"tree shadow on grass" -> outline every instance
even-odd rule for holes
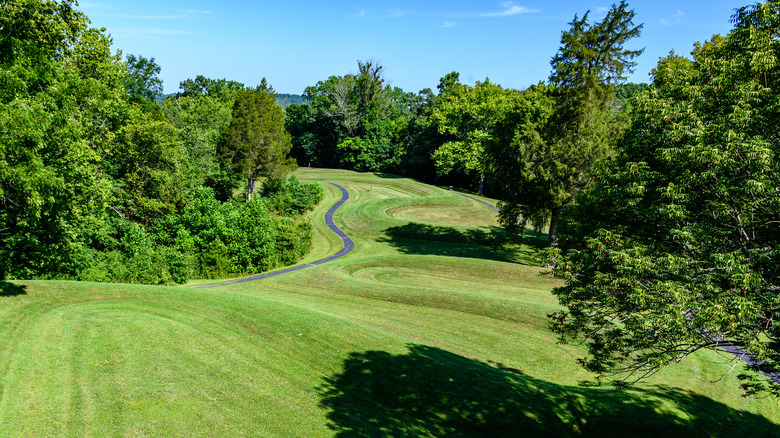
[[[340,373],[326,379],[320,389],[322,406],[328,410],[329,427],[340,437],[539,437],[649,437],[672,436],[696,437],[727,436],[737,432],[749,437],[778,436],[778,426],[758,415],[736,410],[706,397],[665,387],[648,390],[610,390],[561,386],[529,377],[516,370],[501,369],[428,346],[410,345],[408,354],[395,355],[382,351],[370,351],[351,354]]]
[[[386,179],[412,179],[410,178],[394,174],[386,173],[382,172],[381,172],[374,173],[375,176]]]
[[[506,262],[529,264],[536,264],[534,258],[536,248],[530,245],[519,245],[514,242],[506,231],[498,227],[491,227],[487,229],[461,229],[450,227],[411,222],[405,225],[391,227],[384,230],[387,237],[378,239],[380,242],[387,243],[407,254],[434,255],[476,258]]]
[[[6,297],[22,295],[26,295],[26,285],[19,285],[9,282],[0,279],[0,297]]]

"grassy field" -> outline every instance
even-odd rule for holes
[[[0,282],[0,436],[338,436],[453,437],[522,436],[707,437],[745,433],[752,437],[780,435],[780,409],[773,399],[742,399],[736,378],[732,374],[713,384],[731,368],[713,355],[699,354],[654,376],[650,381],[628,392],[578,385],[591,377],[574,362],[584,351],[577,345],[557,345],[544,316],[559,306],[549,291],[557,284],[533,263],[533,248],[507,242],[491,210],[456,193],[392,176],[306,168],[298,171],[300,180],[322,182],[326,198],[313,214],[316,246],[304,263],[336,253],[342,242],[324,228],[323,213],[341,194],[329,182],[345,186],[352,197],[336,215],[336,223],[356,241],[355,251],[335,262],[260,281],[207,289],[42,281]]]

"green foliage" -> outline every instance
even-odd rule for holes
[[[161,67],[156,63],[154,58],[148,59],[141,56],[136,56],[130,53],[127,57],[127,74],[125,78],[125,86],[130,99],[135,102],[144,102],[149,103],[154,102],[156,98],[162,94],[163,90],[163,86],[162,81],[156,76],[161,72]]]
[[[614,86],[614,100],[610,103],[614,110],[612,111],[629,113],[634,107],[635,98],[641,94],[642,92],[650,90],[651,86],[649,84],[641,83],[622,83]]]
[[[79,227],[102,223],[112,183],[101,170],[100,161],[110,147],[112,137],[111,126],[120,121],[123,93],[120,82],[121,70],[118,58],[110,55],[107,39],[95,31],[87,30],[87,18],[72,9],[70,2],[25,1],[4,4],[0,25],[4,30],[0,35],[0,95],[0,124],[3,128],[0,144],[0,273],[8,277],[52,277],[72,274],[76,268]]]
[[[176,128],[162,118],[142,111],[140,107],[132,106],[129,110],[128,120],[117,132],[116,145],[109,158],[114,169],[112,175],[116,179],[124,199],[118,199],[125,216],[147,225],[153,224],[156,218],[168,212],[175,211],[184,203],[184,184],[181,155],[182,151]]]
[[[558,147],[557,143],[549,140],[555,135],[552,119],[555,109],[555,98],[552,87],[540,84],[529,88],[518,96],[497,139],[486,144],[487,157],[494,174],[492,184],[501,194],[503,201],[499,203],[501,225],[513,233],[523,232],[527,221],[535,224],[537,231],[541,231],[542,224],[547,224],[550,218],[550,212],[571,201],[571,188],[580,172],[565,162],[576,159],[576,150]]]
[[[518,229],[518,215],[533,222],[538,230],[549,223],[548,235],[551,246],[557,244],[556,226],[563,207],[572,202],[577,192],[588,184],[587,172],[597,160],[609,155],[616,137],[622,127],[622,118],[614,116],[608,103],[612,98],[612,84],[621,80],[634,68],[633,58],[641,54],[642,50],[627,50],[622,47],[627,41],[639,35],[642,26],[633,24],[634,13],[623,0],[619,5],[613,5],[602,21],[588,24],[588,12],[580,20],[575,16],[570,29],[562,33],[560,49],[551,62],[553,68],[549,88],[537,87],[526,99],[526,108],[520,110],[509,149],[500,144],[491,147],[491,161],[495,166],[498,189],[501,196],[501,224],[510,229]]]
[[[276,177],[281,176],[290,171],[294,164],[287,156],[292,146],[290,136],[284,128],[284,112],[276,103],[276,93],[264,79],[256,89],[244,89],[236,93],[231,122],[224,132],[221,152],[228,162],[237,166],[247,178],[247,198],[251,199],[257,178],[262,175]]]
[[[119,53],[111,54],[110,38],[98,30],[89,28],[86,16],[74,10],[72,1],[25,0],[0,4],[0,132],[0,278],[59,278],[153,284],[180,283],[202,273],[218,275],[266,270],[283,260],[293,260],[308,249],[307,235],[299,236],[300,244],[280,255],[275,252],[277,218],[268,213],[262,201],[221,203],[203,184],[214,186],[222,200],[230,199],[235,182],[235,166],[217,158],[216,143],[230,123],[238,83],[199,78],[182,86],[190,94],[169,100],[161,107],[152,100],[160,93],[159,66],[151,59],[130,55],[124,64]],[[283,132],[283,113],[274,104],[274,92],[264,84],[256,91],[270,96],[272,116],[265,119],[281,133],[261,138],[282,157],[290,142]],[[316,193],[298,188],[310,198],[303,202],[293,195],[286,216],[301,208],[310,208]],[[300,218],[294,218],[295,226],[287,226],[285,241],[296,242],[295,232],[311,233]],[[270,168],[267,160],[259,165]]]
[[[703,349],[718,350],[719,343],[733,343],[776,369],[780,364],[780,327],[777,323],[780,255],[780,180],[777,90],[780,85],[778,26],[780,22],[780,5],[776,0],[739,9],[733,19],[736,28],[727,35],[696,46],[690,60],[671,54],[654,69],[654,88],[638,97],[632,123],[615,158],[602,164],[593,172],[593,185],[580,194],[566,221],[562,250],[549,252],[557,276],[566,280],[566,286],[554,291],[568,311],[553,314],[553,327],[563,340],[585,339],[590,355],[581,361],[585,367],[604,376],[615,375],[631,382]],[[766,382],[759,379],[749,382],[753,391]]]
[[[311,250],[312,244],[312,226],[310,222],[304,220],[287,217],[283,217],[275,220],[274,227],[276,232],[275,249],[278,255],[280,264],[285,265],[290,265],[295,263],[302,258]]]
[[[180,82],[179,86],[182,91],[177,97],[193,97],[201,95],[216,97],[237,92],[245,88],[243,84],[235,81],[224,79],[212,79],[199,75],[194,79],[190,79]]]
[[[456,77],[450,76],[442,79],[443,91],[431,115],[431,122],[447,140],[433,152],[432,156],[439,174],[448,174],[456,171],[475,175],[479,180],[483,180],[489,171],[488,162],[485,156],[485,144],[498,141],[497,136],[501,133],[499,127],[511,111],[518,92],[510,89],[506,90],[490,81],[478,82],[472,87],[458,83]],[[480,195],[482,187],[480,183]]]
[[[143,226],[125,219],[111,217],[100,231],[100,235],[88,236],[99,241],[84,249],[79,260],[79,270],[75,277],[82,281],[158,284],[184,283],[191,277],[192,257],[173,246],[164,246],[157,243],[154,236],[148,232]]]
[[[308,104],[294,105],[287,109],[286,126],[293,138],[294,150],[293,154],[301,166],[311,163],[317,166],[338,167],[362,171],[388,171],[397,168],[403,155],[402,144],[410,120],[414,115],[408,106],[409,96],[399,89],[393,89],[385,84],[382,67],[376,61],[358,61],[359,74],[355,75],[333,76],[306,90],[304,96]]]
[[[341,167],[363,172],[370,171],[379,171],[379,164],[374,156],[375,148],[371,143],[359,137],[348,137],[340,142],[337,146],[341,159],[340,161]]]
[[[588,23],[588,11],[579,19],[575,16],[568,31],[562,32],[560,49],[551,61],[553,71],[550,77],[550,83],[566,90],[577,90],[581,89],[602,90],[604,85],[616,84],[626,79],[636,65],[634,59],[642,53],[644,49],[636,50],[625,49],[624,45],[630,40],[639,36],[643,25],[635,26],[633,22],[634,14],[633,10],[629,10],[626,1],[622,0],[618,6],[613,4],[601,22]]]
[[[433,151],[444,142],[443,135],[439,133],[437,126],[431,122],[431,115],[440,98],[429,89],[423,89],[418,94],[410,93],[403,93],[398,100],[402,113],[406,119],[406,123],[399,123],[396,138],[400,145],[397,156],[397,164],[395,168],[398,173],[423,181],[432,183],[438,179],[435,162],[432,157]]]
[[[231,198],[233,190],[240,182],[241,177],[240,172],[220,157],[218,152],[221,135],[228,127],[232,119],[232,110],[235,99],[236,91],[231,83],[224,80],[214,80],[199,76],[194,80],[182,81],[183,94],[167,98],[162,104],[162,111],[168,121],[178,129],[178,136],[183,148],[182,171],[188,186],[195,187],[205,184],[214,188],[218,199],[225,201]],[[197,92],[185,87],[195,87],[195,84],[200,84]]]
[[[197,267],[193,266],[196,276],[225,276],[229,274],[254,273],[266,270],[276,265],[274,250],[274,232],[271,218],[261,199],[250,200],[246,203],[220,202],[214,198],[213,190],[204,187],[195,191],[188,204],[181,213],[168,215],[161,219],[156,229],[157,239],[165,246],[189,248],[198,259]]]
[[[215,199],[213,190],[205,187],[197,189],[181,213],[168,215],[160,220],[154,230],[156,240],[162,245],[185,255],[190,262],[184,264],[191,272],[190,277],[218,278],[238,274],[251,274],[265,271],[278,265],[294,263],[310,250],[312,228],[302,215],[319,203],[323,195],[322,188],[317,184],[302,184],[293,176],[289,181],[271,178],[266,180],[262,189],[262,196],[256,196],[246,202],[221,202]]]
[[[285,215],[300,215],[313,209],[322,200],[324,195],[322,187],[317,183],[302,184],[293,174],[287,181],[280,178],[269,178],[265,180],[262,186],[261,195],[266,201],[267,205],[273,211]]]

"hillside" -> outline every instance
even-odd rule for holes
[[[309,102],[304,96],[295,94],[291,94],[279,93],[277,96],[277,104],[284,109],[294,104],[301,104]]]
[[[649,382],[626,392],[578,384],[592,377],[575,363],[584,350],[579,345],[559,345],[549,331],[546,315],[559,307],[550,291],[558,283],[533,262],[534,247],[508,242],[492,210],[457,193],[392,175],[304,168],[296,173],[302,181],[334,182],[348,189],[351,199],[335,213],[335,222],[355,240],[356,250],[334,262],[259,281],[206,289],[47,281],[0,282],[0,436],[540,436],[722,436],[740,433],[752,436],[777,436],[780,408],[773,400],[742,398],[734,375],[709,383],[729,373],[730,365],[713,356],[695,355],[651,378]],[[323,183],[326,198],[312,214],[316,245],[303,264],[337,253],[342,241],[325,229],[323,214],[341,195],[336,187]]]

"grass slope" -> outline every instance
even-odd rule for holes
[[[0,282],[0,436],[551,436],[721,436],[739,432],[757,436],[778,436],[780,413],[774,400],[742,399],[734,376],[709,384],[727,373],[730,366],[714,356],[699,354],[655,376],[651,381],[627,392],[577,385],[590,377],[574,363],[583,350],[575,345],[559,346],[547,329],[546,314],[559,307],[549,291],[557,284],[533,264],[533,248],[507,243],[490,210],[453,192],[395,177],[306,168],[297,173],[302,180],[333,181],[348,188],[351,198],[336,215],[336,222],[356,240],[356,251],[334,262],[266,280],[205,290],[199,289],[46,281]],[[325,229],[322,215],[340,195],[332,185],[323,184],[327,198],[313,214],[316,246],[304,263],[335,253],[342,243]]]

